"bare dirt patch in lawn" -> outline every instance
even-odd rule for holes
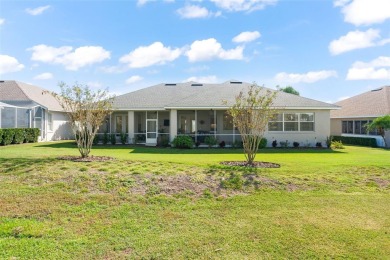
[[[249,167],[256,168],[280,168],[280,164],[273,163],[269,162],[254,162],[251,164],[246,163],[248,162],[242,161],[225,161],[221,162],[222,165],[233,166]]]

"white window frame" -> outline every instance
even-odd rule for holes
[[[279,119],[281,116],[281,120],[274,120],[276,121],[271,120],[269,121],[268,126],[268,131],[271,132],[283,132],[288,133],[307,132],[315,132],[315,113],[313,112],[299,112],[301,113],[293,112],[288,112],[284,113],[278,113],[278,117]],[[286,131],[285,128],[285,123],[297,123],[298,125],[298,129],[293,131]],[[269,127],[269,123],[272,123],[270,122],[278,123],[282,123],[282,130],[270,130]],[[301,130],[301,123],[313,123],[313,130]],[[285,115],[287,114],[295,114],[295,117],[298,119],[295,121],[289,121],[285,120]],[[312,115],[313,118],[314,119],[309,121],[301,120],[301,115],[303,114],[307,114]]]

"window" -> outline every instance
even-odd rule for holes
[[[53,131],[53,123],[52,114],[50,113],[48,113],[48,129],[49,131]]]
[[[345,120],[347,121],[342,121],[342,133],[347,134],[361,134],[365,135],[368,134],[372,135],[377,135],[379,131],[375,130],[371,131],[372,132],[367,133],[367,130],[366,125],[372,122],[371,120]]]
[[[314,131],[314,113],[303,113],[301,114],[300,115],[300,131]]]
[[[273,116],[270,120],[268,126],[268,131],[285,131],[289,132],[296,131],[314,131],[314,113],[281,113]]]
[[[285,113],[284,116],[284,131],[298,131],[298,114],[292,113]]]
[[[275,114],[270,120],[268,127],[269,131],[283,131],[283,114]]]

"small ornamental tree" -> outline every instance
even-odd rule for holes
[[[76,84],[72,86],[69,86],[62,82],[59,85],[61,89],[61,94],[51,93],[58,101],[69,117],[70,121],[77,145],[82,158],[88,157],[96,134],[99,128],[103,123],[105,119],[111,112],[113,97],[110,97],[107,90],[101,90],[93,91],[87,86]]]
[[[386,140],[385,137],[385,130],[389,130],[390,128],[390,114],[380,117],[377,118],[370,123],[366,125],[367,127],[367,131],[371,131],[377,129],[378,129],[380,135],[382,136],[385,143],[385,146],[387,146]]]
[[[273,103],[277,92],[262,88],[256,84],[251,85],[246,94],[242,91],[235,98],[235,103],[226,111],[233,119],[234,124],[238,129],[241,135],[245,157],[248,165],[253,165],[257,152],[265,131],[267,128],[268,122],[276,112],[273,108]]]

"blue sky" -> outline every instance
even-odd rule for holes
[[[87,1],[22,1],[0,0],[0,78],[25,82],[57,91],[59,82],[88,84],[93,88],[108,88],[111,93],[122,94],[163,82],[167,83],[192,81],[218,83],[232,79],[255,83],[270,87],[292,85],[303,96],[328,102],[334,102],[385,85],[390,85],[390,0],[325,0],[321,1],[303,0],[189,0]]]

